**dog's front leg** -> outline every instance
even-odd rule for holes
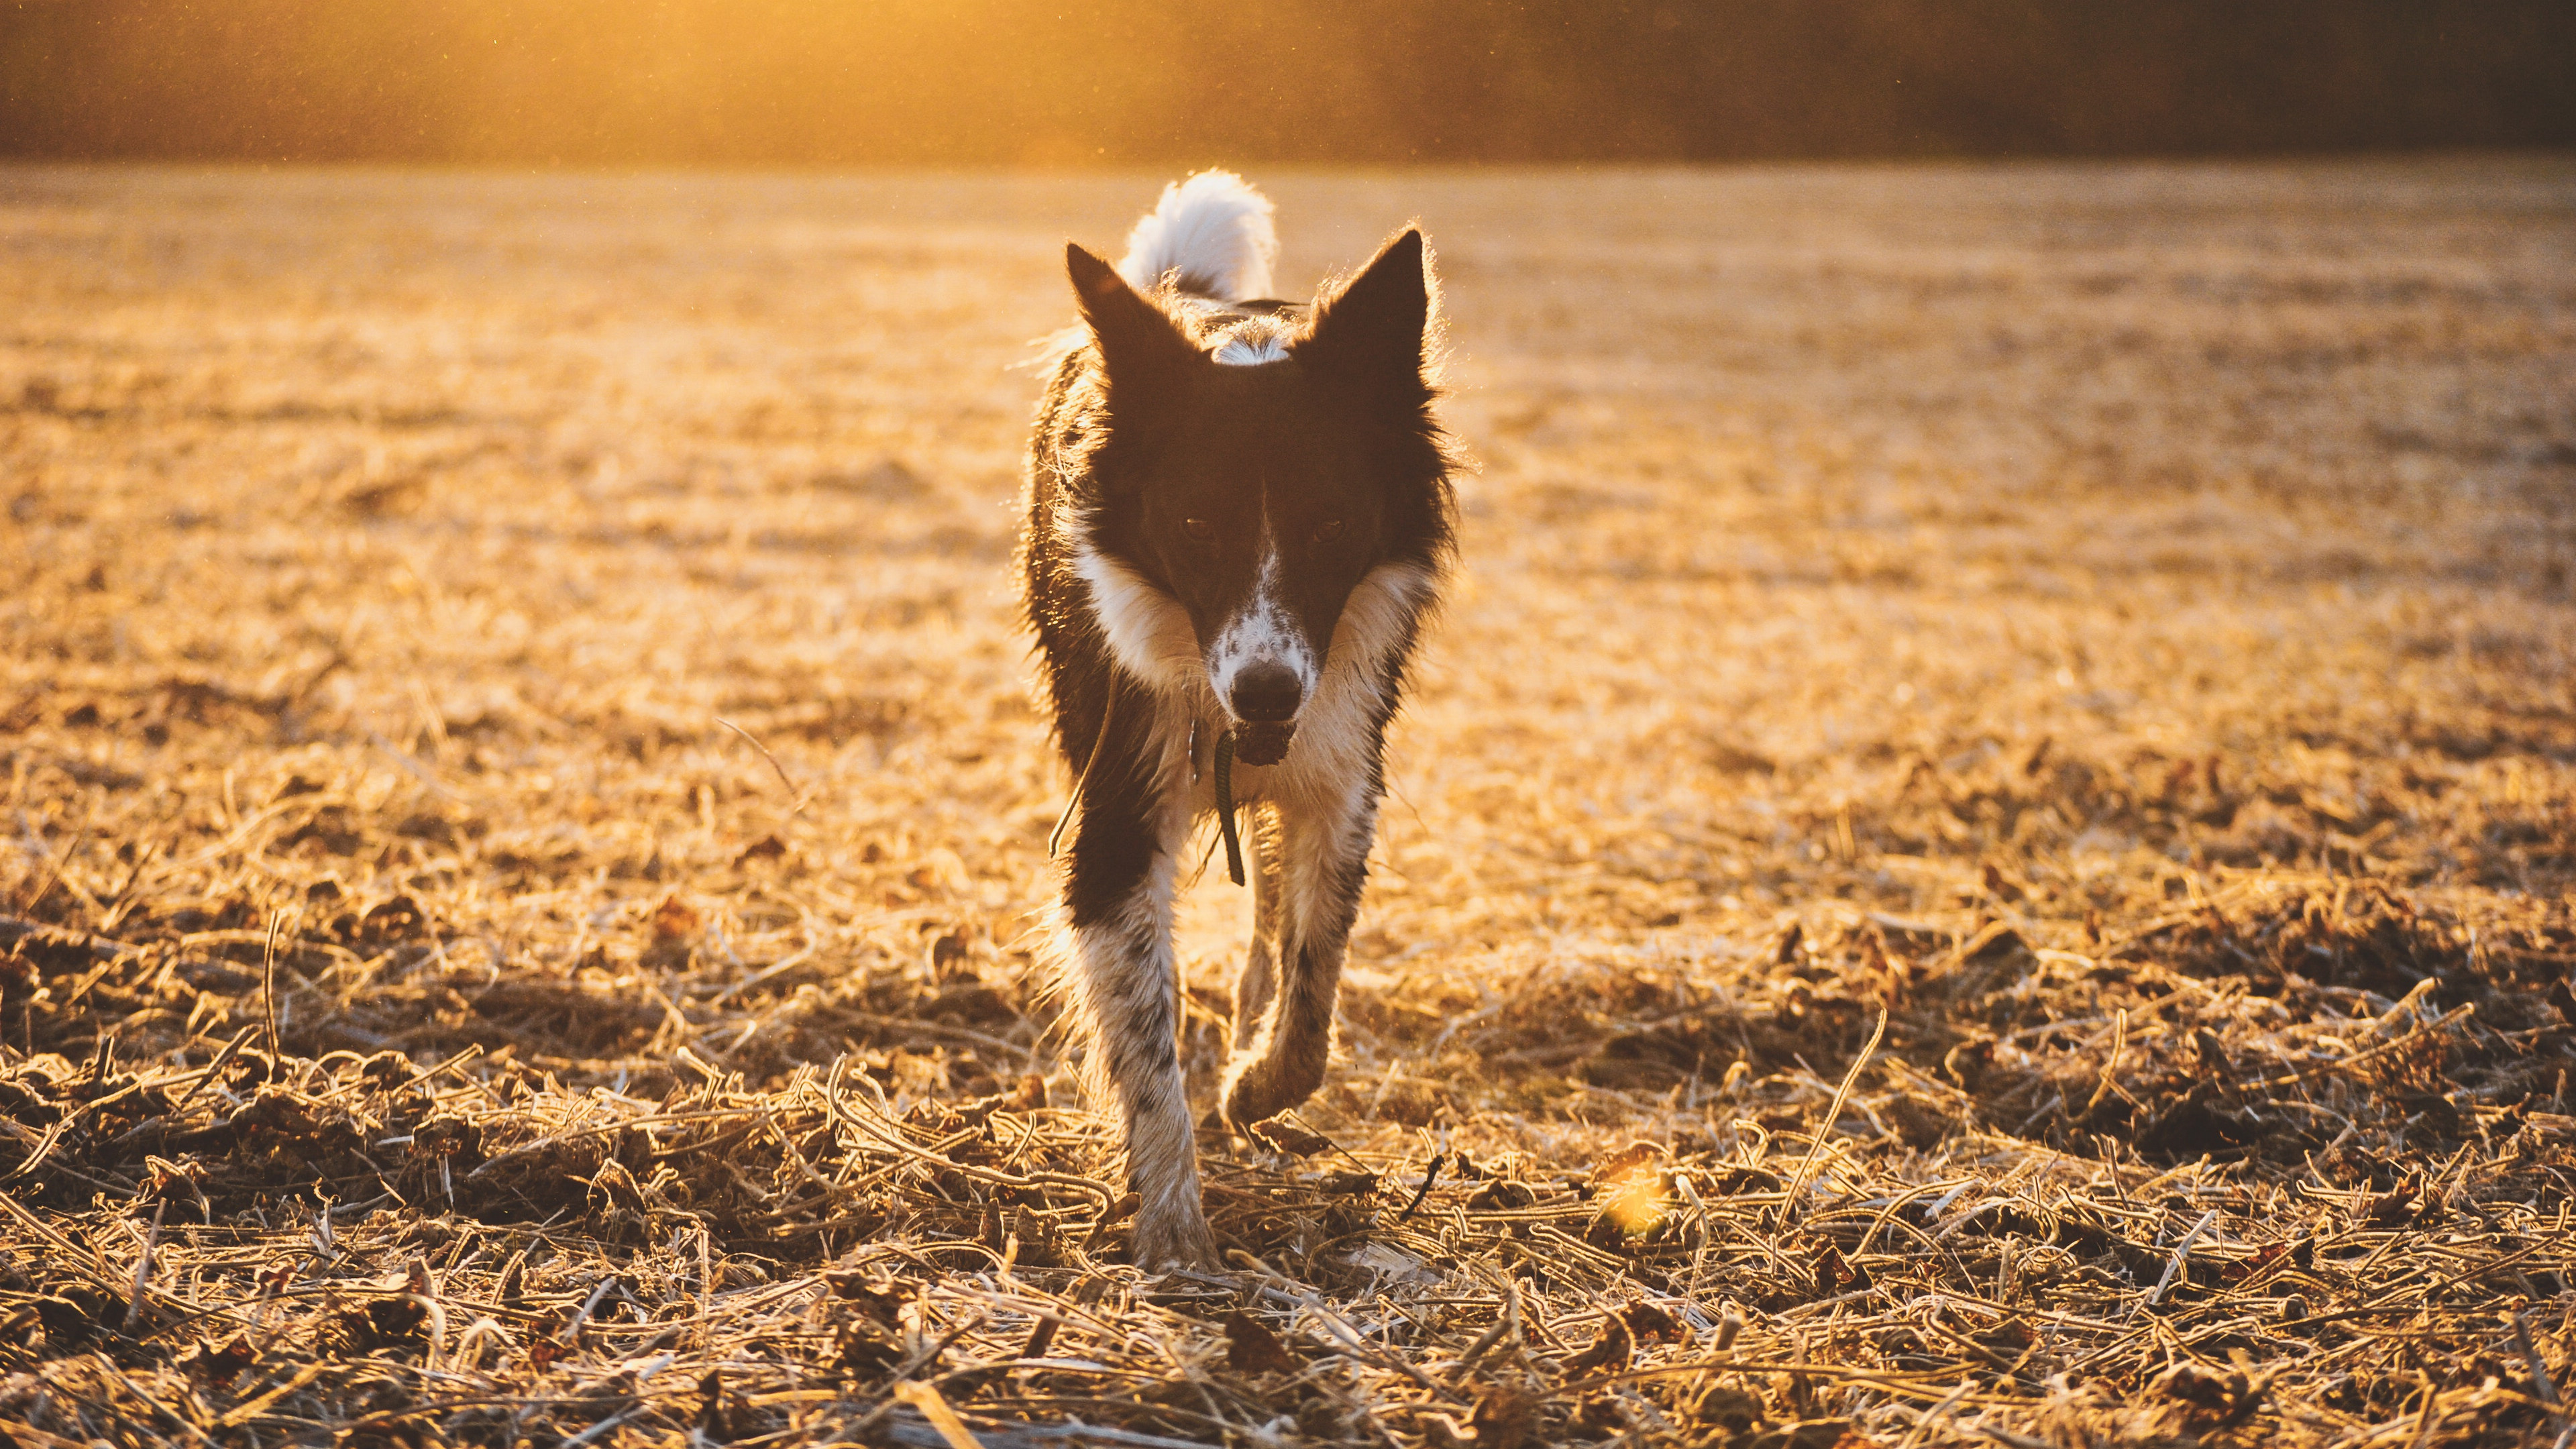
[[[1280,897],[1278,867],[1281,857],[1278,814],[1264,804],[1250,807],[1243,842],[1250,860],[1255,925],[1244,969],[1235,987],[1235,1016],[1232,1045],[1237,1051],[1252,1046],[1267,1018],[1278,980]]]
[[[1141,759],[1119,762],[1085,796],[1064,890],[1074,983],[1090,1036],[1093,1074],[1116,1100],[1122,1118],[1130,1182],[1140,1198],[1133,1261],[1145,1269],[1214,1267],[1214,1252],[1201,1201],[1194,1130],[1178,1058],[1178,984],[1171,938],[1176,855],[1189,823],[1185,803],[1165,798],[1163,772]]]
[[[1322,1083],[1328,1058],[1340,972],[1365,881],[1366,859],[1374,833],[1377,799],[1374,787],[1356,784],[1329,800],[1285,799],[1276,806],[1276,835],[1264,842],[1264,884],[1275,895],[1267,914],[1276,932],[1267,936],[1277,964],[1275,987],[1256,1020],[1238,1022],[1239,1051],[1227,1068],[1223,1101],[1225,1120],[1241,1129],[1303,1103]]]

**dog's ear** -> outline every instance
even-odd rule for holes
[[[1075,244],[1067,244],[1067,269],[1083,314],[1099,346],[1115,394],[1123,384],[1151,386],[1154,382],[1171,380],[1200,356],[1200,351],[1165,310],[1138,294],[1106,261]]]
[[[1355,386],[1364,395],[1402,409],[1417,408],[1431,397],[1423,371],[1433,294],[1422,234],[1410,227],[1386,245],[1369,264],[1320,304],[1307,336],[1293,347],[1294,356],[1321,376]]]

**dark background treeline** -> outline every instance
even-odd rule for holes
[[[2576,2],[2557,0],[1740,0],[1634,5],[1545,0],[1404,4],[1383,0],[879,0],[0,0],[0,153],[23,156],[627,163],[1158,163],[1195,160],[1376,162],[2036,154],[2174,154],[2576,145]]]

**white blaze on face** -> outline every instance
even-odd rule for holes
[[[1286,666],[1298,679],[1301,698],[1312,698],[1319,674],[1315,651],[1282,596],[1282,569],[1279,554],[1265,523],[1262,561],[1253,593],[1219,632],[1205,654],[1210,682],[1218,700],[1231,712],[1235,680],[1246,667],[1265,660]]]
[[[1236,366],[1257,366],[1289,359],[1289,354],[1282,339],[1274,334],[1247,330],[1230,337],[1212,353],[1212,360],[1221,365]]]

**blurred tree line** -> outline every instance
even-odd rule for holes
[[[630,163],[1088,163],[1522,161],[2011,154],[2168,154],[2576,144],[2576,0],[1722,0],[1629,4],[1587,0],[1284,0],[1228,6],[1173,0],[543,0],[0,0],[0,154],[30,156]]]

